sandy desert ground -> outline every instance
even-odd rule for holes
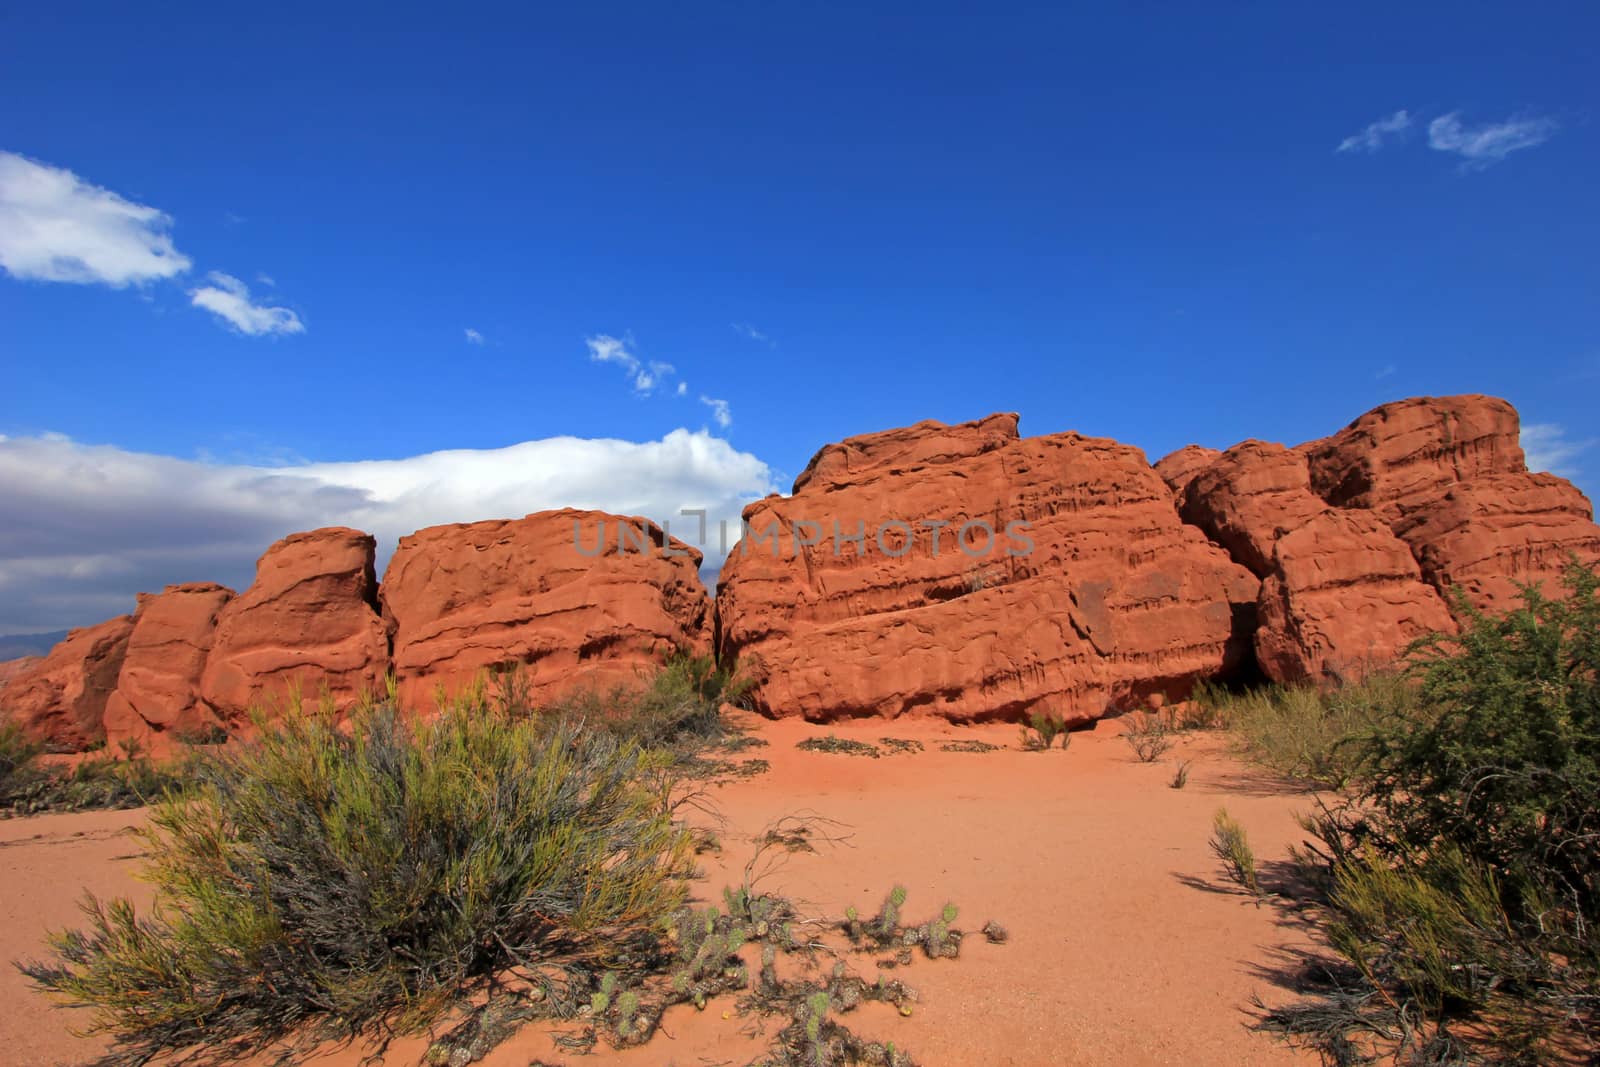
[[[1009,927],[1009,944],[968,937],[959,962],[919,960],[901,976],[922,994],[911,1018],[863,1009],[850,1017],[856,1030],[895,1041],[928,1067],[1083,1065],[1264,1065],[1318,1062],[1246,1027],[1253,992],[1274,1003],[1290,996],[1274,978],[1290,950],[1307,947],[1306,934],[1278,910],[1222,890],[1221,872],[1207,845],[1212,815],[1223,804],[1243,822],[1263,860],[1278,859],[1299,836],[1293,817],[1310,799],[1274,785],[1227,755],[1222,737],[1190,734],[1158,764],[1138,764],[1111,721],[1075,736],[1069,752],[1029,753],[1017,749],[1015,727],[859,722],[825,728],[789,721],[753,724],[768,745],[738,757],[767,759],[771,772],[716,787],[711,795],[725,823],[721,856],[707,856],[700,895],[713,900],[749,856],[750,840],[783,815],[805,811],[843,823],[850,840],[818,854],[798,854],[771,883],[819,915],[838,916],[849,903],[870,914],[895,881],[909,887],[908,915],[919,920],[950,900],[961,906],[960,926],[970,931],[992,918]],[[0,822],[0,953],[8,960],[38,952],[45,930],[71,924],[83,889],[147,900],[150,890],[136,879],[140,811],[34,817]],[[644,1048],[579,1057],[555,1049],[546,1030],[526,1029],[483,1062],[494,1067],[546,1062],[645,1065],[743,1064],[762,1047],[715,1001],[705,1012],[674,1008],[657,1038]],[[0,1059],[24,1065],[76,1064],[93,1058],[104,1042],[72,1033],[85,1016],[50,1006],[9,966],[0,972]],[[886,735],[921,741],[926,751],[877,759],[796,750],[797,740],[829,733],[873,742]],[[383,1062],[414,1065],[427,1047],[426,1036],[392,1043]],[[356,1067],[362,1049],[329,1047],[311,1060],[323,1067]],[[946,753],[938,744],[959,737],[1007,746],[992,753]],[[1186,789],[1168,788],[1174,758],[1195,761]]]

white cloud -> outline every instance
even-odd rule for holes
[[[688,382],[679,381],[676,390],[676,395],[680,397],[686,396],[688,392]]]
[[[1392,364],[1387,364],[1377,371],[1374,376],[1376,380],[1382,380],[1395,374],[1398,370],[1397,366]]]
[[[1402,109],[1385,118],[1372,122],[1359,133],[1346,138],[1337,147],[1336,152],[1342,153],[1359,152],[1373,153],[1380,149],[1386,140],[1396,138],[1404,134],[1412,124],[1412,119],[1406,110]]]
[[[174,277],[188,271],[192,262],[175,248],[169,232],[172,219],[158,209],[127,200],[115,193],[83,181],[72,172],[0,150],[0,267],[18,279],[124,287]]]
[[[1568,440],[1564,426],[1552,423],[1525,424],[1521,430],[1520,440],[1529,470],[1547,472],[1571,479],[1580,472],[1572,461],[1600,442],[1593,438],[1577,440]]]
[[[484,343],[484,337],[478,330],[471,328],[465,328],[464,333],[466,341],[471,344],[480,345]]]
[[[641,395],[650,395],[663,380],[675,374],[677,369],[671,364],[659,361],[642,362],[631,350],[632,338],[621,339],[602,334],[589,337],[586,341],[591,360],[604,363],[612,363],[623,367],[634,391]]]
[[[259,283],[267,287],[272,288],[276,287],[275,279],[271,276],[265,273],[258,273],[255,278]]]
[[[210,311],[247,336],[303,333],[305,327],[295,312],[287,308],[267,306],[251,302],[249,288],[239,279],[221,272],[211,272],[206,276],[212,284],[190,291],[192,305]]]
[[[702,394],[699,401],[712,409],[712,415],[719,427],[726,429],[730,427],[733,421],[728,400],[712,398]]]
[[[1454,153],[1461,156],[1467,169],[1481,169],[1502,160],[1512,152],[1536,146],[1551,138],[1559,127],[1553,119],[1529,117],[1509,119],[1503,122],[1470,127],[1462,123],[1458,113],[1453,112],[1435,119],[1428,125],[1428,145],[1436,150]]]
[[[748,323],[737,322],[730,324],[732,329],[746,338],[776,348],[776,343],[769,336]]]
[[[525,442],[498,449],[442,451],[403,459],[277,467],[213,464],[77,443],[59,436],[0,439],[0,498],[7,501],[8,520],[0,527],[0,633],[35,631],[92,623],[132,609],[134,593],[181,581],[217,580],[241,590],[251,579],[255,561],[267,545],[290,532],[338,523],[364,529],[378,536],[381,570],[400,536],[432,524],[510,517],[562,506],[594,508],[669,522],[674,535],[696,544],[699,520],[680,516],[683,508],[705,508],[709,521],[706,568],[721,562],[718,521],[726,521],[729,547],[737,540],[742,505],[776,490],[768,465],[707,432],[679,429],[650,442],[560,437]]]

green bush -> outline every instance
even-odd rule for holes
[[[37,985],[93,1012],[93,1029],[110,1031],[127,1062],[196,1043],[254,1048],[309,1022],[322,1031],[353,1035],[383,1023],[407,1030],[430,1021],[474,984],[516,964],[546,977],[552,1003],[645,940],[683,903],[691,837],[672,820],[662,792],[648,785],[660,757],[603,731],[582,732],[569,722],[549,727],[459,704],[426,725],[410,725],[388,706],[359,711],[343,729],[324,716],[297,716],[263,726],[260,741],[197,757],[187,797],[170,797],[154,810],[146,837],[156,905],[142,917],[125,901],[85,900],[89,929],[54,935],[55,959],[23,967]]]
[[[43,764],[39,759],[45,748],[19,725],[8,719],[0,719],[0,811],[23,815],[47,812],[140,807],[183,785],[185,774],[183,759],[159,765],[144,757],[136,744],[124,743],[121,759],[101,753],[89,755],[72,764]]]
[[[1030,712],[1027,723],[1022,726],[1020,740],[1022,747],[1029,751],[1045,751],[1050,749],[1059,735],[1062,742],[1061,746],[1064,750],[1070,746],[1071,736],[1063,719],[1041,712]]]
[[[607,691],[577,690],[537,712],[549,722],[574,721],[650,748],[677,746],[695,747],[724,737],[725,727],[719,711],[723,704],[742,704],[752,684],[731,667],[719,667],[711,657],[681,652],[670,657],[653,676],[634,685],[617,686]],[[502,695],[495,704],[516,710],[519,700]],[[515,682],[500,681],[499,693],[516,693]]]
[[[1413,651],[1414,696],[1347,736],[1351,796],[1301,823],[1315,838],[1293,860],[1322,906],[1329,940],[1351,972],[1321,997],[1265,1012],[1262,1027],[1311,1039],[1338,1062],[1353,1062],[1356,1034],[1378,1039],[1398,1062],[1531,1064],[1562,1061],[1574,1050],[1600,1047],[1600,735],[1600,610],[1594,573],[1574,563],[1565,574],[1566,599],[1555,602],[1526,589],[1521,608],[1492,618],[1457,600],[1460,634],[1428,638]]]

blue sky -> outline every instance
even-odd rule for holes
[[[0,632],[96,621],[143,587],[205,577],[242,584],[263,541],[298,524],[365,519],[389,542],[410,523],[478,518],[570,502],[670,514],[679,504],[735,514],[739,501],[787,484],[821,443],[888,426],[1020,410],[1025,434],[1073,429],[1139,444],[1153,459],[1192,440],[1222,448],[1248,436],[1296,442],[1330,433],[1376,403],[1409,395],[1483,391],[1517,403],[1540,462],[1600,490],[1593,412],[1600,387],[1599,153],[1594,5],[1125,5],[962,8],[920,5],[637,5],[475,8],[279,4],[241,16],[224,6],[10,5],[0,16],[0,161],[0,197],[0,482],[16,509],[0,522]]]

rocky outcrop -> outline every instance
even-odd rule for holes
[[[1186,692],[1195,678],[1224,674],[1248,661],[1258,581],[1175,514],[1170,491],[1136,448],[1072,433],[1021,439],[1015,415],[998,415],[953,427],[935,422],[850,439],[822,449],[796,481],[792,497],[769,497],[745,508],[746,535],[724,565],[718,595],[720,652],[757,681],[752,699],[766,714],[823,720],[862,715],[922,715],[961,721],[1013,717],[1039,707],[1081,723],[1135,704],[1152,694]]]
[[[199,697],[202,676],[213,642],[219,614],[234,595],[232,590],[209,582],[168,586],[161,594],[141,594],[116,688],[106,703],[104,714],[105,731],[108,742],[137,741],[146,751],[164,749],[180,738],[200,736],[221,724]]]
[[[133,626],[133,616],[121,616],[93,626],[74,630],[48,653],[11,679],[1,695],[6,711],[29,732],[58,749],[82,749],[105,739],[103,716],[106,703],[116,686]]]
[[[1492,475],[1526,473],[1518,413],[1504,400],[1474,395],[1414,398],[1382,405],[1364,414],[1334,436],[1300,446],[1307,457],[1313,490],[1333,506],[1375,509],[1388,522],[1436,499],[1447,487]]]
[[[23,656],[13,659],[0,661],[0,690],[3,690],[12,679],[25,672],[38,662],[43,657],[35,656]],[[0,707],[4,707],[4,698],[0,696]]]
[[[1560,575],[1571,557],[1590,565],[1600,561],[1600,538],[1588,500],[1568,482],[1550,474],[1529,474],[1520,444],[1519,418],[1511,404],[1495,398],[1470,395],[1439,398],[1415,398],[1377,407],[1331,437],[1304,446],[1314,489],[1336,507],[1374,509],[1409,545],[1428,581],[1441,591],[1460,590],[1478,608],[1500,612],[1518,603],[1517,583],[1539,584],[1548,595],[1560,595]]]
[[[259,560],[253,585],[221,608],[212,645],[200,683],[200,698],[213,714],[233,728],[242,724],[253,706],[267,712],[284,707],[295,689],[311,705],[325,693],[341,708],[351,705],[362,692],[381,693],[389,663],[387,639],[376,605],[373,537],[348,528],[328,528],[290,535],[271,546]]]
[[[1372,511],[1323,509],[1274,539],[1272,567],[1262,583],[1255,649],[1261,672],[1274,681],[1329,683],[1357,679],[1373,670],[1391,665],[1415,639],[1434,632],[1454,632],[1454,621],[1438,593],[1425,582],[1408,548]]]
[[[1192,479],[1222,455],[1218,450],[1194,444],[1190,444],[1162,458],[1154,464],[1154,468],[1171,490],[1176,500],[1181,501]]]
[[[1278,539],[1328,509],[1328,504],[1311,492],[1306,457],[1280,445],[1251,440],[1229,449],[1193,476],[1186,488],[1179,507],[1184,520],[1200,528],[1235,559],[1263,579],[1274,571],[1273,551]]]
[[[1600,527],[1595,526],[1590,501],[1570,483],[1551,474],[1497,474],[1445,488],[1439,496],[1394,522],[1394,528],[1415,553],[1425,577],[1442,591],[1460,590],[1477,609],[1502,612],[1520,604],[1519,583],[1535,584],[1548,596],[1562,595],[1561,576],[1571,558],[1591,566],[1600,561]]]
[[[711,643],[710,604],[697,572],[702,554],[646,520],[570,509],[536,514],[520,519],[432,527],[403,538],[386,570],[381,593],[384,617],[393,639],[393,656],[403,704],[414,709],[432,708],[436,686],[452,694],[484,671],[518,666],[534,700],[545,700],[574,687],[605,687],[636,682],[641,674],[680,647],[709,654]]]

